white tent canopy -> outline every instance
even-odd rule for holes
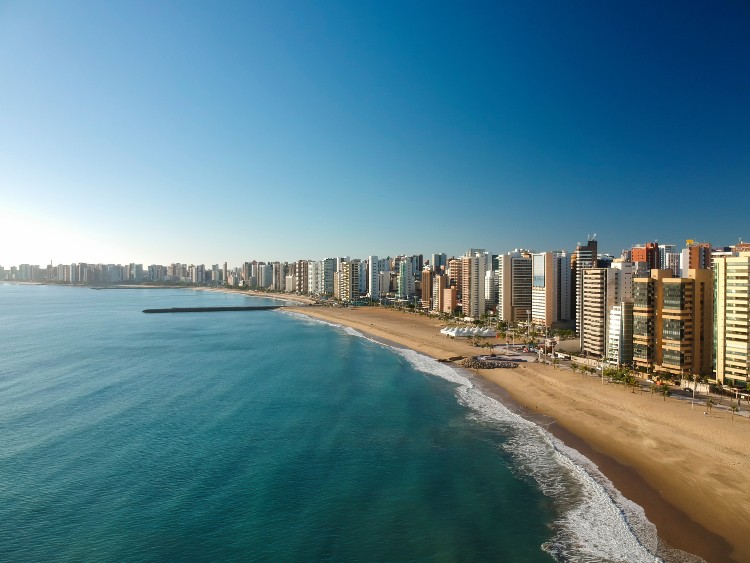
[[[440,332],[445,335],[455,337],[468,337],[472,336],[489,337],[496,337],[496,332],[493,328],[471,327],[445,327]]]

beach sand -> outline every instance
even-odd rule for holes
[[[750,468],[750,420],[715,410],[707,416],[702,402],[691,408],[690,402],[646,393],[633,393],[620,385],[602,384],[601,379],[531,362],[515,369],[479,370],[475,372],[497,386],[496,391],[502,398],[508,394],[526,416],[544,415],[555,420],[548,429],[565,443],[589,457],[625,496],[643,507],[647,516],[657,527],[659,537],[671,546],[698,555],[708,561],[750,561],[750,489],[746,486]],[[330,322],[349,326],[376,338],[401,345],[437,359],[478,354],[481,350],[471,346],[463,339],[446,338],[438,332],[445,325],[435,318],[376,307],[342,308],[319,307],[299,307],[293,311]]]

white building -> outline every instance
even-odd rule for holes
[[[464,317],[468,317],[474,319],[480,319],[485,312],[485,297],[486,257],[482,252],[477,252],[473,255],[461,257],[462,275],[462,309]]]
[[[310,295],[314,295],[316,296],[321,294],[321,278],[320,273],[322,262],[320,261],[308,261],[308,290]]]
[[[295,291],[296,287],[296,283],[295,276],[291,275],[287,275],[286,277],[285,275],[285,286],[284,291],[288,293],[292,293]]]
[[[618,304],[614,305],[610,308],[607,331],[607,351],[606,356],[610,362],[619,366],[631,364],[633,359],[633,302],[632,301],[622,301]]]
[[[532,298],[531,317],[533,322],[549,327],[569,322],[571,318],[570,305],[572,296],[570,256],[563,251],[537,253],[532,255],[532,283],[531,294]]]
[[[409,299],[414,296],[415,292],[414,274],[413,273],[411,260],[403,260],[399,263],[399,267],[397,281],[397,299]]]
[[[367,280],[368,278],[367,295],[372,299],[379,299],[381,294],[380,289],[380,276],[379,261],[377,256],[371,255],[368,258],[367,264],[368,268]]]
[[[491,270],[485,271],[485,310],[490,310],[494,309],[496,302],[496,289],[497,285],[496,276],[496,272]]]
[[[612,268],[589,268],[581,271],[583,286],[581,308],[581,325],[580,330],[581,350],[595,357],[609,357],[620,363],[629,363],[632,359],[632,332],[633,314],[632,293],[633,283],[631,262],[619,261],[612,263]],[[615,356],[609,356],[611,351]]]
[[[750,252],[742,252],[737,256],[715,256],[713,270],[715,303],[714,320],[714,340],[715,378],[723,384],[747,384],[750,380]]]

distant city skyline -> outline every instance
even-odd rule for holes
[[[214,4],[197,2],[45,3],[11,1],[0,4],[0,207],[0,265],[88,262],[163,264],[312,259],[344,255],[359,257],[441,252],[457,256],[473,246],[500,253],[520,247],[538,250],[571,249],[596,232],[600,251],[616,255],[636,243],[657,241],[683,247],[686,237],[723,246],[750,239],[747,218],[750,189],[750,13],[746,4],[729,2],[695,5],[673,2],[478,5],[385,3]]]

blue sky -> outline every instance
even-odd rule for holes
[[[389,3],[338,2],[0,2],[0,265],[24,262],[222,262],[443,252],[456,254],[474,246],[502,253],[516,247],[569,250],[595,232],[602,250],[615,253],[634,243],[655,240],[682,245],[687,237],[722,245],[750,239],[750,10],[748,3],[630,2]]]

